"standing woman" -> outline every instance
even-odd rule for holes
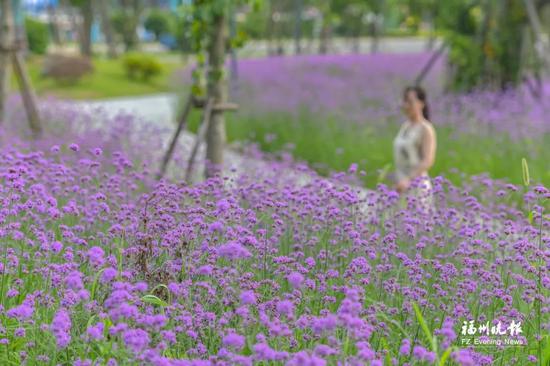
[[[412,193],[423,202],[431,202],[432,188],[428,173],[435,161],[436,147],[436,135],[433,126],[429,120],[429,109],[425,92],[420,86],[411,86],[404,89],[402,108],[407,119],[401,127],[394,141],[394,158],[396,169],[396,190],[401,193]]]

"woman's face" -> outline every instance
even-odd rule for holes
[[[404,96],[402,104],[402,109],[404,113],[407,117],[415,117],[422,114],[422,110],[424,106],[424,103],[418,99],[416,92],[413,90],[409,90]]]

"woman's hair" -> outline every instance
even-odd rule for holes
[[[405,98],[407,94],[411,91],[415,92],[416,95],[418,99],[424,103],[424,106],[422,110],[423,117],[428,121],[430,116],[428,103],[427,99],[427,95],[425,91],[422,87],[418,86],[409,86],[405,88],[404,93]]]

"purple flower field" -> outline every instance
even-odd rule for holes
[[[239,60],[238,81],[231,84],[230,99],[240,105],[239,111],[228,116],[228,136],[231,141],[246,141],[258,144],[262,150],[272,153],[289,152],[295,159],[306,162],[323,174],[344,170],[352,164],[359,164],[359,169],[366,172],[362,184],[374,189],[377,183],[390,181],[387,173],[393,170],[391,163],[393,159],[391,148],[393,140],[405,118],[399,108],[404,87],[411,84],[430,57],[431,53],[403,54],[287,56]],[[532,181],[548,186],[550,179],[550,151],[547,147],[550,141],[550,80],[544,84],[544,97],[537,101],[525,87],[503,92],[479,91],[468,93],[446,92],[445,59],[440,59],[422,83],[427,91],[430,109],[430,119],[436,129],[438,144],[437,158],[431,174],[445,176],[459,185],[463,175],[483,175],[521,185],[521,160],[526,159],[530,165]],[[182,78],[189,82],[189,69]]]
[[[399,106],[402,90],[413,82],[431,56],[430,52],[417,54],[333,55],[322,56],[274,57],[263,59],[240,60],[239,65],[239,88],[236,100],[242,100],[246,113],[285,112],[297,113],[304,110],[318,117],[331,116],[345,123],[356,123],[380,127],[390,122],[402,122]],[[433,119],[439,125],[448,125],[462,132],[491,134],[495,132],[504,132],[515,138],[533,137],[543,133],[550,133],[550,81],[544,85],[546,98],[535,101],[526,89],[501,93],[481,91],[468,94],[458,94],[444,93],[445,77],[445,59],[439,59],[422,84],[428,92]]]
[[[154,182],[162,142],[158,131],[132,128],[132,116],[122,116],[107,123],[112,128],[97,127],[98,114],[87,115],[54,104],[43,111],[50,123],[47,138],[32,142],[21,139],[17,114],[0,134],[0,234],[2,245],[0,296],[0,365],[360,365],[535,365],[550,359],[550,223],[548,208],[549,190],[542,186],[516,186],[481,177],[466,179],[459,188],[443,177],[434,178],[435,206],[430,210],[413,198],[403,199],[383,185],[365,194],[344,183],[355,176],[355,169],[326,179],[304,170],[311,178],[306,182],[294,180],[285,173],[293,163],[272,161],[267,169],[228,178],[219,177],[190,186],[177,181]],[[176,161],[175,170],[184,168]]]

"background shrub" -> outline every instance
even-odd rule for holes
[[[44,61],[42,71],[42,76],[52,78],[59,82],[75,83],[87,74],[93,73],[94,69],[91,60],[87,58],[78,56],[54,55],[49,55]]]
[[[29,48],[32,53],[39,54],[45,54],[47,50],[50,40],[49,28],[47,24],[36,20],[32,18],[28,17],[25,20],[25,25],[26,35],[28,43]]]
[[[125,70],[126,74],[129,79],[135,79],[139,73],[139,71],[141,67],[141,59],[139,54],[129,53],[130,54],[126,54],[122,60],[123,66]]]
[[[151,55],[146,54],[134,53],[129,53],[125,55],[122,61],[126,74],[129,79],[139,79],[144,81],[148,81],[153,78],[161,74],[163,70],[162,65],[158,59]]]

